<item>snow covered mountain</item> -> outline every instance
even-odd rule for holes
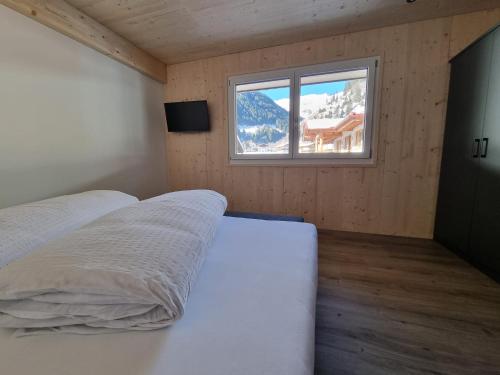
[[[344,91],[333,94],[328,97],[326,104],[322,106],[316,111],[307,117],[311,119],[336,118],[344,118],[356,109],[360,112],[364,112],[366,93],[366,79],[357,79],[348,81],[347,82]]]
[[[325,93],[323,94],[313,94],[301,96],[301,117],[307,118],[318,111],[320,109],[327,105],[328,99],[331,96]],[[289,98],[281,99],[275,101],[276,104],[288,111],[289,109]]]
[[[313,94],[301,96],[301,101],[300,112],[301,117],[311,119],[334,118],[344,118],[357,107],[360,112],[364,109],[366,93],[366,79],[352,80],[347,82],[344,90],[340,92],[331,95],[327,94]],[[274,101],[276,104],[288,111],[289,109],[289,98]]]

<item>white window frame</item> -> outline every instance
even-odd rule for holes
[[[375,113],[377,98],[379,56],[358,59],[341,61],[331,63],[305,66],[289,69],[283,69],[228,77],[228,122],[229,128],[228,135],[230,164],[268,165],[327,164],[374,164],[374,136],[376,128]],[[367,80],[364,137],[363,141],[365,146],[363,152],[355,153],[299,153],[300,97],[300,79],[305,76],[356,70],[367,69]],[[289,79],[290,85],[289,153],[285,154],[236,154],[236,126],[235,122],[236,106],[236,86],[244,84],[255,83],[278,80]]]

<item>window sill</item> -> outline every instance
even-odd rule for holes
[[[233,159],[229,160],[229,166],[262,166],[266,167],[270,166],[293,167],[376,167],[376,161],[372,158],[346,159],[348,158],[331,158],[327,159],[251,159]]]

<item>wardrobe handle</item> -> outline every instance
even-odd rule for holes
[[[480,147],[481,141],[479,138],[475,138],[473,144],[473,148],[472,157],[475,158],[479,157],[480,151]]]
[[[488,138],[483,138],[482,143],[481,150],[482,150],[481,154],[481,158],[485,158],[487,157],[488,145]]]

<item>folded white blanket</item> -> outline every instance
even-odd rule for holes
[[[50,241],[60,237],[112,211],[138,202],[138,198],[116,191],[97,190],[71,195],[66,195],[26,204],[0,209],[0,268],[12,261],[26,255]]]
[[[53,241],[35,252],[0,269],[0,327],[23,328],[26,334],[52,332],[94,333],[116,329],[146,330],[168,326],[181,317],[192,284],[205,257],[206,251],[214,237],[216,229],[227,205],[226,199],[215,191],[196,190],[171,193],[117,210],[105,216],[61,239]]]

